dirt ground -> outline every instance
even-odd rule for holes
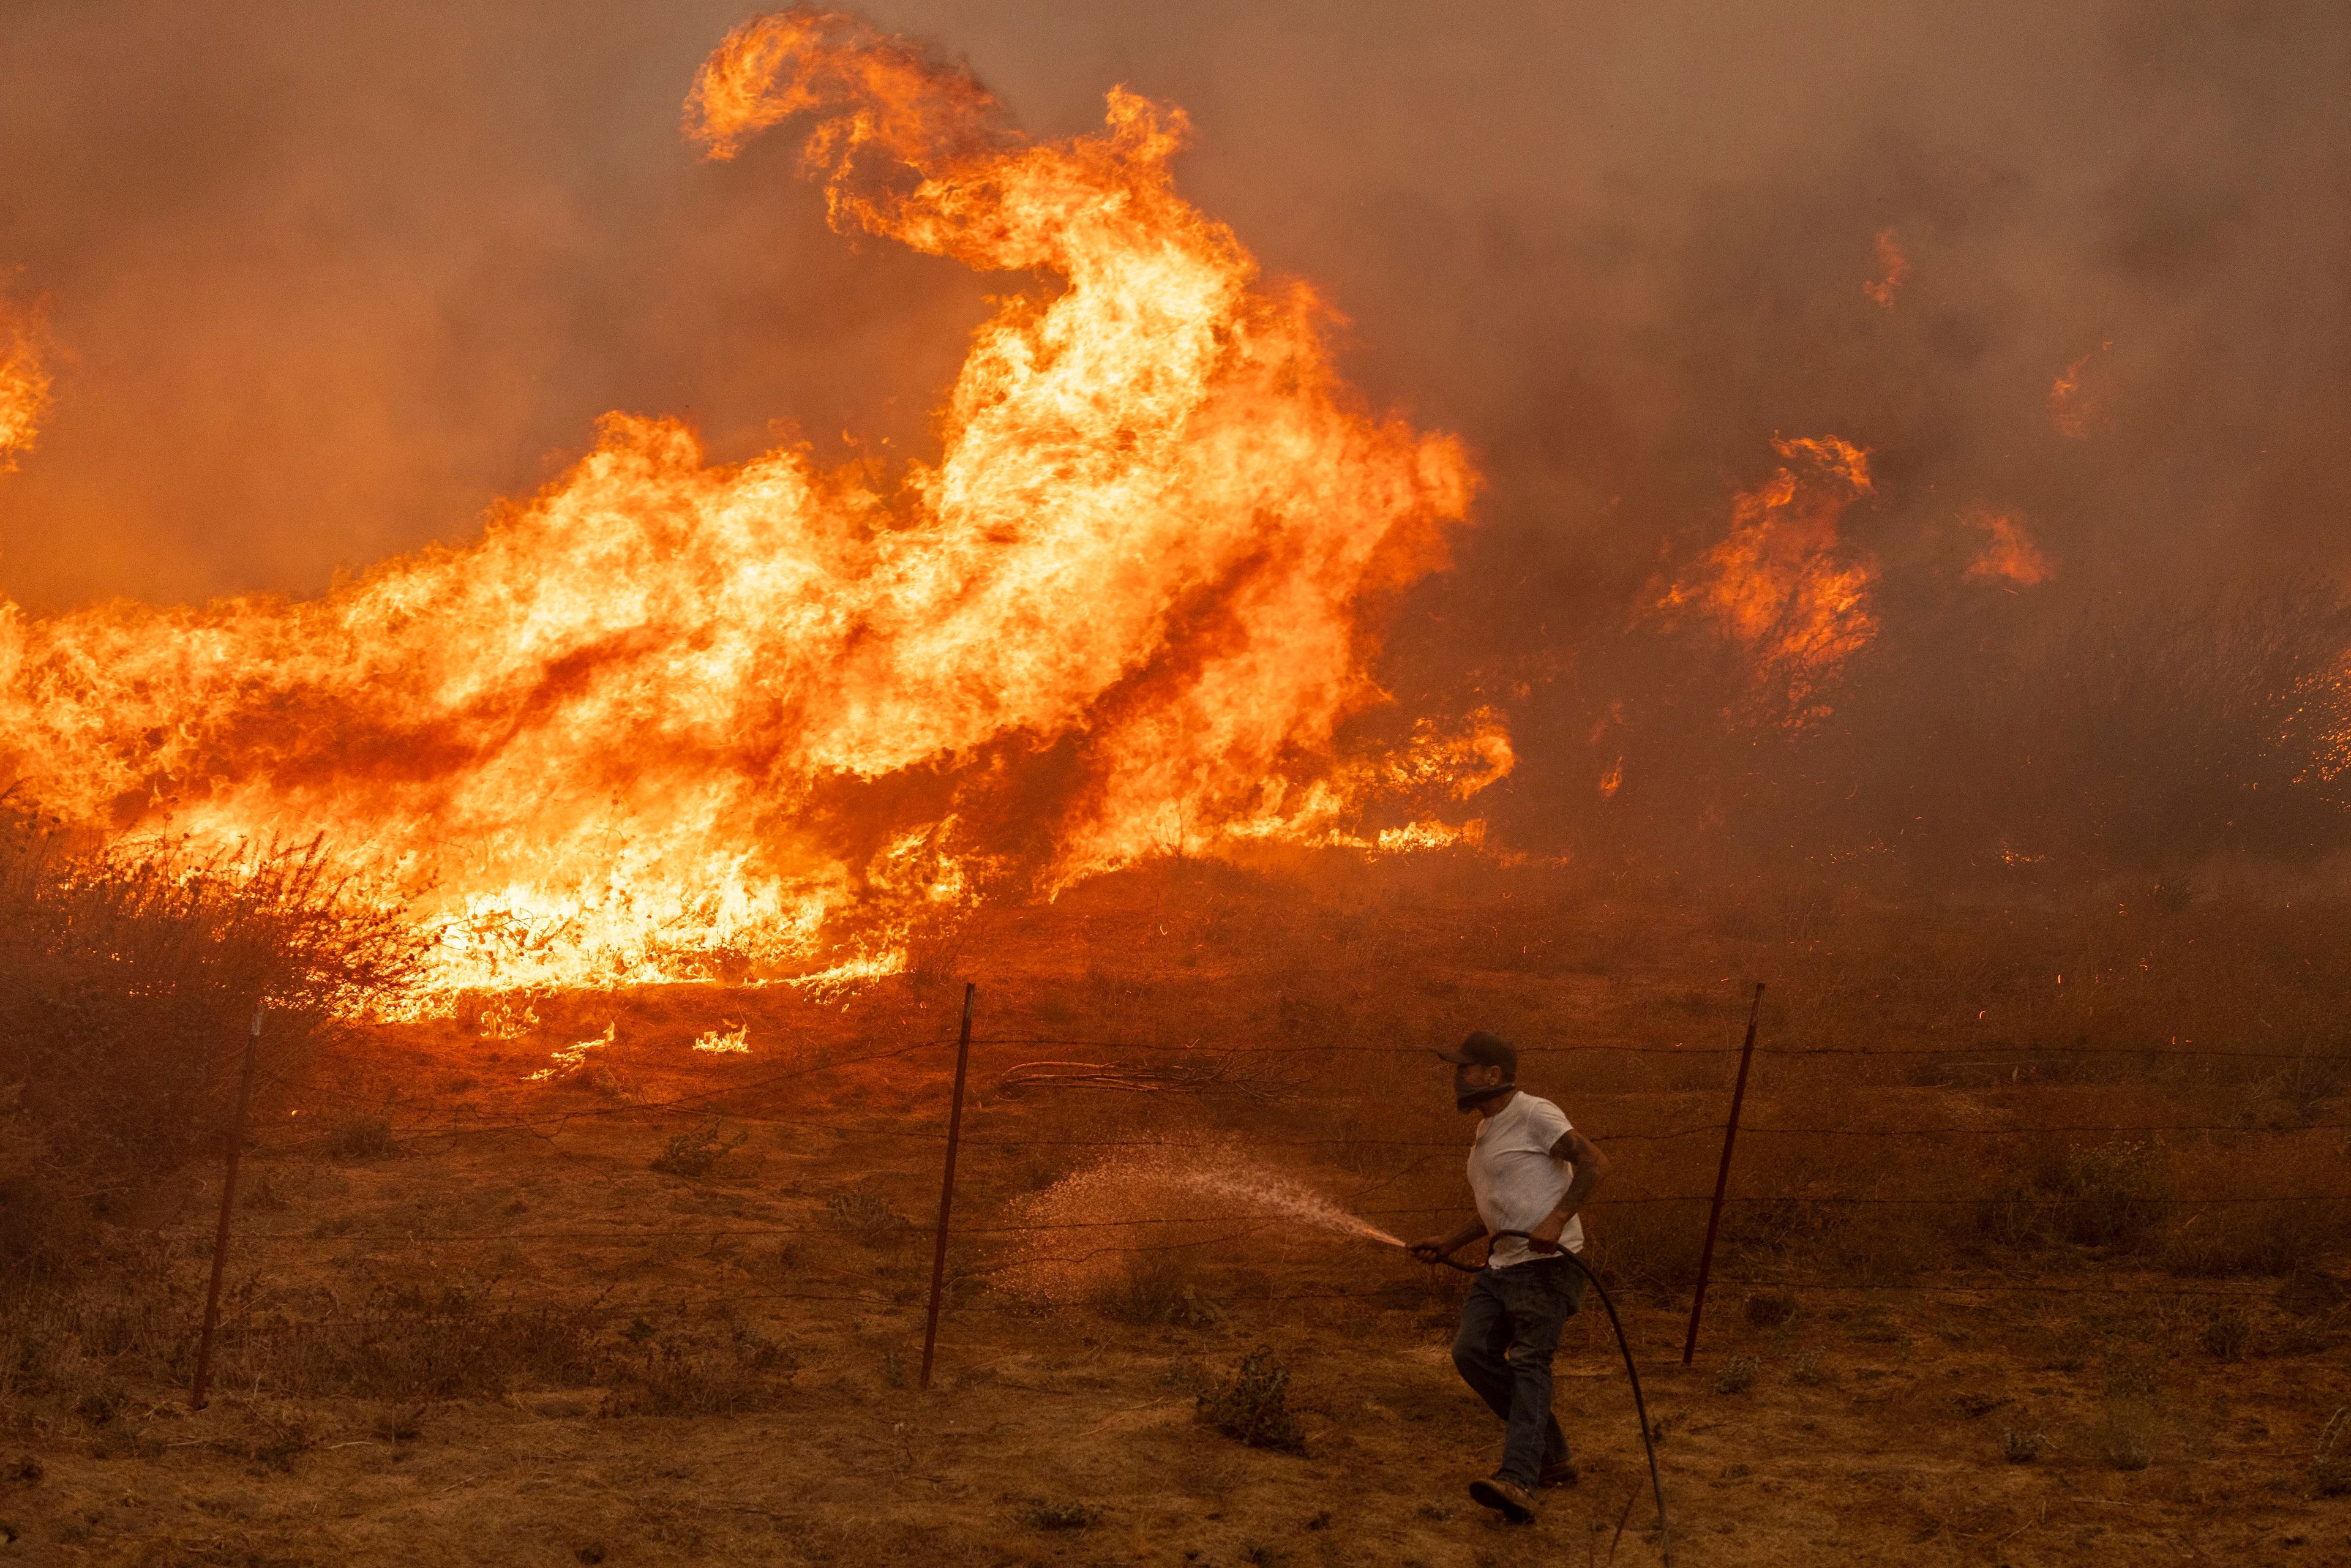
[[[20,1325],[0,1428],[0,1563],[1643,1563],[1660,1556],[1626,1380],[1595,1302],[1569,1327],[1556,1402],[1585,1470],[1528,1529],[1494,1521],[1463,1490],[1498,1458],[1499,1432],[1446,1356],[1461,1284],[1385,1247],[1125,1172],[1137,1157],[1262,1166],[1405,1236],[1444,1228],[1468,1210],[1444,1071],[1408,1051],[1484,1022],[1536,1047],[1523,1076],[1613,1152],[1620,1176],[1593,1211],[1594,1252],[1626,1311],[1682,1563],[2351,1563],[2351,1500],[2313,1482],[2323,1429],[2350,1397],[2351,1286],[2314,1230],[2271,1266],[2191,1267],[2181,1239],[2235,1211],[2192,1207],[2228,1179],[2346,1192],[2340,1096],[2279,1117],[2280,1082],[2148,1059],[2101,1077],[2090,1036],[1980,966],[1890,1019],[1883,992],[1836,1000],[1819,932],[1658,914],[1629,937],[1603,917],[1497,914],[1475,951],[1447,951],[1464,913],[1434,898],[1300,915],[1222,891],[1125,887],[986,923],[907,978],[842,997],[719,988],[539,998],[534,1009],[392,1028],[269,1090],[243,1181],[215,1396],[192,1413],[184,1387],[219,1187],[201,1174],[118,1229],[137,1266],[37,1344]],[[2159,1235],[2130,1247],[2020,1239],[1970,1216],[1921,1230],[1907,1207],[2044,1158],[2004,1126],[2181,1127],[2158,1137],[2196,1188],[2168,1197]],[[1704,1192],[1721,1117],[1750,976],[1781,979],[1750,1114],[1761,1129],[1829,1120],[1867,1140],[1765,1131],[1741,1142],[1735,1189],[1747,1198],[1871,1198],[1878,1208],[1736,1209],[1694,1367],[1677,1364]],[[982,985],[935,1386],[916,1388],[957,1006],[966,975]],[[1286,1372],[1303,1451],[1244,1446],[1203,1417],[1243,1356],[1262,1350]],[[1946,1055],[1796,1064],[1830,1009],[1873,1042]],[[1991,1141],[1896,1135],[1954,1124]],[[739,1028],[746,1052],[693,1049]]]

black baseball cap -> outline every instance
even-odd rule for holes
[[[1440,1059],[1457,1065],[1490,1065],[1501,1067],[1507,1078],[1515,1079],[1517,1052],[1510,1043],[1494,1034],[1482,1030],[1470,1033],[1457,1051],[1438,1053]]]

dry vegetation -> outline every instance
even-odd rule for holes
[[[211,1408],[183,1406],[210,1240],[203,1097],[151,1154],[86,1133],[111,1101],[70,1101],[63,1035],[8,1060],[16,1190],[37,1192],[0,1314],[0,1524],[29,1561],[69,1563],[1129,1562],[1252,1563],[1652,1562],[1626,1392],[1595,1313],[1571,1325],[1559,1399],[1587,1474],[1531,1531],[1494,1525],[1462,1495],[1498,1437],[1443,1356],[1461,1284],[1377,1247],[1120,1175],[1135,1146],[1257,1159],[1407,1235],[1459,1214],[1461,1126],[1426,1059],[1391,1049],[1493,1026],[1530,1048],[1526,1077],[1612,1148],[1620,1174],[1593,1219],[1593,1255],[1630,1310],[1686,1563],[2130,1561],[2201,1552],[2318,1563],[2350,1551],[2347,1220],[2344,909],[2250,889],[2131,888],[1935,907],[1854,893],[1841,903],[1750,886],[1718,899],[1466,866],[1314,868],[1312,883],[1196,863],[1107,879],[1049,908],[992,915],[898,980],[841,998],[718,989],[474,999],[455,1020],[371,1028],[281,1061],[259,1105]],[[1692,1372],[1674,1364],[1746,989],[1772,982],[1705,1342]],[[100,1084],[176,1067],[186,1082],[240,1034],[234,984],[183,980],[172,1036],[138,1012],[71,1039]],[[954,1024],[965,975],[982,986],[937,1385],[914,1388]],[[106,972],[55,934],[13,949],[12,995]],[[1092,1169],[1100,1228],[1024,1230]],[[721,1020],[747,1028],[747,1055],[692,1050]],[[344,909],[256,897],[196,908]]]

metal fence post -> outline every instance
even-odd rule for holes
[[[1764,983],[1757,982],[1729,1110],[1716,1184],[1699,1262],[1695,1292],[1681,1364],[1688,1366],[1693,1361],[1719,1222],[1724,1207],[1733,1151],[1756,1039],[1761,1000],[1764,991]]]
[[[235,1112],[226,1148],[223,1193],[199,1352],[191,1398],[191,1408],[204,1409],[234,1207],[239,1159],[246,1135],[248,1107],[255,1076],[257,1044],[262,1028],[265,1007],[256,1003],[246,1039]]]
[[[928,1309],[918,1385],[926,1392],[930,1384],[942,1300],[950,1218],[977,984],[967,982],[963,1008],[946,1154]]]

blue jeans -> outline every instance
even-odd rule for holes
[[[1568,1458],[1568,1443],[1552,1411],[1552,1364],[1565,1320],[1578,1312],[1586,1283],[1584,1275],[1565,1259],[1557,1257],[1479,1271],[1471,1286],[1451,1354],[1461,1377],[1507,1425],[1503,1461],[1498,1475],[1524,1488],[1535,1489],[1542,1467]]]

